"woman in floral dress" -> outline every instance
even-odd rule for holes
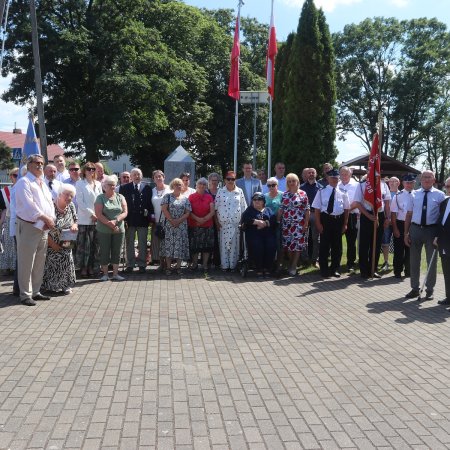
[[[74,187],[69,184],[62,184],[59,190],[58,196],[55,202],[55,211],[56,215],[55,228],[49,231],[47,255],[42,286],[44,290],[55,292],[62,292],[65,296],[71,293],[76,280],[75,275],[75,268],[71,246],[65,246],[65,242],[61,241],[61,235],[63,230],[77,231],[77,217],[74,204],[72,200],[76,192]]]
[[[160,256],[166,258],[166,275],[172,274],[171,267],[172,259],[177,260],[176,273],[179,274],[181,267],[181,261],[190,259],[187,219],[191,211],[191,205],[187,197],[181,194],[183,183],[181,179],[175,177],[170,184],[170,188],[174,192],[164,195],[161,205],[161,210],[165,218],[164,224],[165,236],[161,241],[160,252]]]
[[[289,275],[294,276],[297,274],[297,264],[301,253],[307,246],[307,241],[310,212],[310,207],[306,193],[299,189],[300,182],[297,174],[289,173],[286,178],[287,189],[283,194],[281,204],[278,213],[278,220],[281,221],[282,243],[283,250],[287,252],[289,260],[289,264],[288,271]]]

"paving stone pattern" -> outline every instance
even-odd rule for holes
[[[169,278],[153,274],[128,276],[124,283],[81,280],[71,296],[53,298],[34,307],[21,306],[10,294],[11,282],[4,279],[0,288],[0,449],[182,449],[360,449],[383,448],[446,449],[450,448],[450,313],[436,301],[443,296],[443,278],[439,275],[435,300],[421,304],[403,298],[410,284],[389,276],[380,280],[363,282],[355,277],[321,281],[315,274],[280,280],[241,279],[237,274],[217,274],[207,279],[189,274]]]

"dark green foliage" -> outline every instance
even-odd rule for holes
[[[322,12],[317,10],[313,0],[306,0],[303,6],[296,35],[293,40],[287,63],[282,60],[283,65],[278,64],[278,72],[282,72],[282,82],[286,88],[281,87],[281,98],[276,90],[276,134],[282,138],[282,143],[277,145],[277,150],[291,172],[301,173],[304,167],[318,167],[326,161],[333,161],[337,154],[334,144],[335,128],[335,115],[334,111],[335,95],[334,68],[334,54],[329,32]]]
[[[3,170],[11,169],[15,166],[12,160],[12,150],[4,141],[0,141],[0,169]]]

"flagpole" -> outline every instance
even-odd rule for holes
[[[235,117],[234,138],[234,142],[233,169],[236,174],[237,172],[237,168],[238,148],[238,128],[239,126],[238,121],[239,105],[239,101],[240,100],[236,99],[235,104]],[[238,22],[238,36],[240,40],[240,17],[241,7],[243,3],[243,0],[239,0],[238,7],[238,14],[237,18]]]
[[[274,0],[271,0],[271,16],[269,32],[268,46],[267,53],[266,72],[267,86],[269,94],[269,111],[268,134],[267,168],[267,175],[269,179],[271,177],[272,143],[272,113],[274,90],[274,69],[276,50],[276,38],[274,24],[274,18],[273,14]]]
[[[377,236],[378,220],[378,212],[377,191],[376,186],[379,182],[381,187],[381,152],[382,144],[383,122],[383,114],[381,111],[378,116],[378,158],[380,169],[378,176],[379,178],[378,182],[375,181],[374,192],[373,210],[375,218],[373,226],[373,233],[372,254],[372,258],[371,277],[374,278],[376,259]],[[376,181],[376,173],[375,175],[375,179]]]

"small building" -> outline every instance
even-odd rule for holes
[[[180,145],[164,160],[164,170],[166,182],[169,183],[173,179],[179,176],[182,172],[186,172],[190,173],[190,187],[195,187],[195,161],[189,153]]]
[[[21,129],[15,129],[11,132],[0,131],[0,141],[5,142],[7,146],[14,150],[18,148],[23,149],[24,144],[25,140],[26,134],[23,134]],[[47,146],[47,155],[49,161],[53,161],[54,156],[60,154],[64,154],[64,149],[60,145],[56,144],[51,144]],[[0,184],[9,184],[10,182],[8,175],[8,171],[4,170],[0,170]]]
[[[421,173],[420,171],[393,158],[383,153],[381,155],[380,167],[382,178],[395,176],[401,179],[406,173],[412,173],[417,175]],[[367,153],[344,162],[339,167],[345,166],[353,168],[353,176],[359,179],[367,173],[368,168],[369,154]]]

